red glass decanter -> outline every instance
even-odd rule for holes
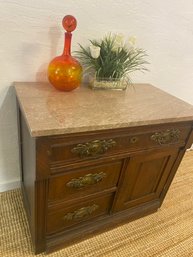
[[[75,17],[71,16],[72,15],[68,15],[63,18],[62,24],[65,30],[66,30],[65,35],[65,39],[63,55],[55,57],[50,63],[48,67],[48,78],[51,84],[57,89],[63,91],[70,91],[80,86],[82,75],[82,68],[80,64],[76,59],[71,56],[71,43],[72,33],[70,32],[74,31],[77,25],[77,21],[76,21]]]

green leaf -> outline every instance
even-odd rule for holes
[[[147,71],[146,65],[149,64],[146,60],[147,56],[146,52],[142,49],[132,49],[122,48],[115,51],[115,36],[110,34],[101,40],[90,40],[90,43],[95,46],[100,47],[100,54],[99,58],[95,59],[92,57],[89,46],[85,47],[81,45],[78,46],[80,47],[79,51],[76,51],[76,56],[82,64],[85,70],[89,72],[91,70],[95,72],[97,78],[119,78],[128,77],[128,82],[131,79],[127,76],[132,72],[137,71],[143,71],[141,72]]]

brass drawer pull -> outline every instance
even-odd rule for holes
[[[76,153],[77,154],[82,158],[92,156],[98,156],[99,154],[103,154],[110,148],[116,145],[116,142],[112,139],[108,139],[110,140],[94,140],[90,142],[88,142],[84,144],[79,144],[71,150],[72,153]]]
[[[98,173],[92,174],[88,174],[83,177],[75,178],[70,180],[66,185],[67,187],[74,188],[82,188],[88,185],[92,185],[97,183],[101,181],[106,175],[106,173],[102,172]]]
[[[99,208],[99,206],[95,204],[93,204],[93,205],[85,207],[83,207],[73,212],[67,213],[64,217],[63,219],[66,221],[71,221],[82,218],[90,216],[93,212]]]
[[[160,144],[161,145],[170,143],[174,143],[179,141],[180,134],[180,130],[178,129],[168,129],[168,130],[160,132],[157,132],[151,136],[151,140],[156,142]]]

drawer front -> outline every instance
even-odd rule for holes
[[[76,198],[96,192],[100,192],[105,189],[111,188],[116,186],[119,176],[122,164],[121,160],[116,162],[112,162],[94,167],[87,167],[77,170],[70,171],[65,173],[65,175],[50,178],[49,184],[49,188],[48,197],[49,201],[55,201],[68,198],[68,201],[71,197]]]
[[[69,206],[68,208],[61,208],[59,209],[55,207],[53,209],[53,207],[48,210],[47,225],[47,234],[50,234],[61,231],[63,228],[67,228],[72,226],[75,225],[81,224],[86,221],[103,215],[108,215],[111,208],[113,197],[112,193],[111,195],[108,195],[91,200],[88,200],[84,202],[80,202],[80,203],[73,206]]]
[[[143,128],[139,128],[126,131],[114,132],[112,133],[102,132],[98,134],[91,135],[79,136],[78,135],[67,137],[55,137],[47,139],[47,144],[48,148],[47,152],[51,163],[55,163],[60,162],[67,163],[78,162],[101,157],[106,157],[110,155],[119,154],[129,151],[133,151],[141,149],[153,148],[175,144],[180,145],[184,145],[191,128],[189,125],[185,126],[181,125],[174,125],[170,126],[160,126]]]

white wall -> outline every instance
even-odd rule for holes
[[[9,89],[13,81],[33,81],[46,79],[46,68],[48,63],[53,57],[61,52],[63,48],[63,30],[60,22],[65,14],[72,14],[78,19],[78,27],[73,36],[73,49],[76,49],[77,43],[86,44],[88,39],[99,38],[107,32],[116,32],[123,33],[125,36],[134,34],[137,38],[139,47],[146,48],[149,54],[150,67],[150,72],[145,74],[136,74],[133,78],[134,82],[149,82],[193,104],[193,0],[171,0],[167,1],[153,0],[104,0],[73,0],[69,1],[59,0],[0,0],[0,116],[0,191],[13,188],[18,185],[19,177],[17,135],[15,100],[13,91]]]

